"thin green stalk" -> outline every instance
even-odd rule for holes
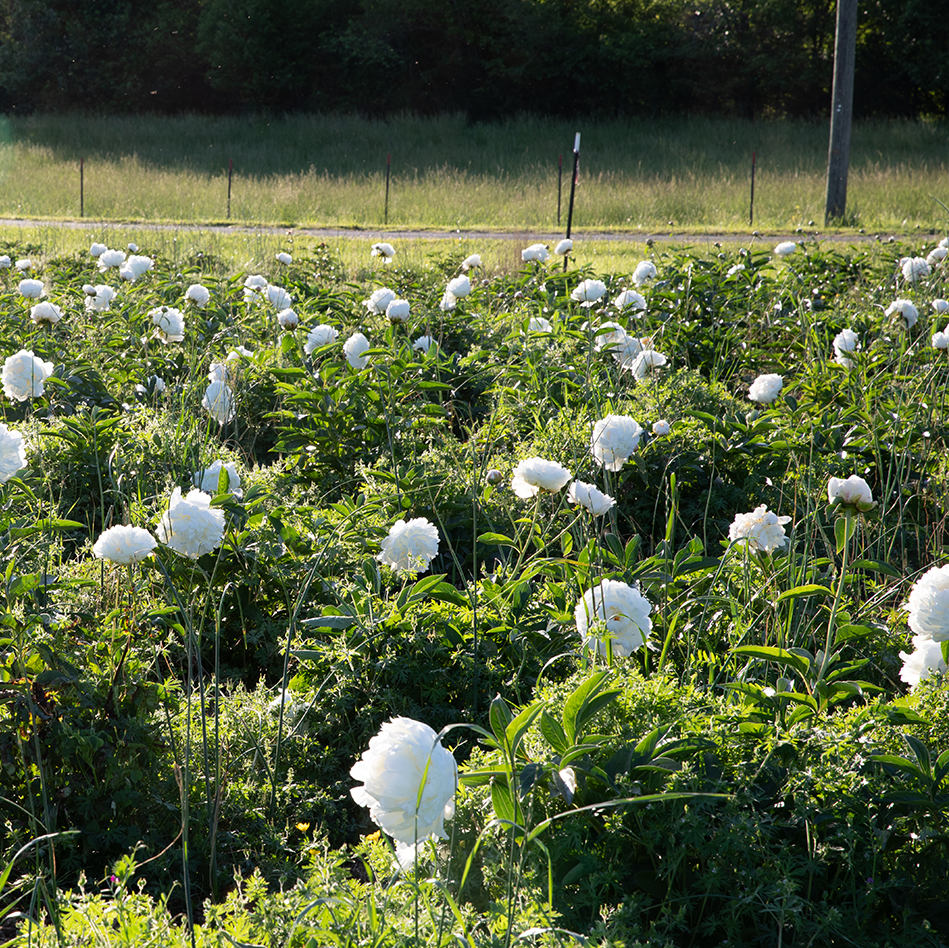
[[[824,675],[830,660],[830,655],[833,648],[836,618],[846,580],[849,557],[850,538],[853,513],[850,509],[845,509],[844,513],[845,523],[845,531],[840,572],[828,624],[823,655],[817,678],[818,682],[824,680]]]

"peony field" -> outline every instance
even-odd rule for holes
[[[46,948],[395,948],[859,946],[927,948],[949,944],[949,239],[733,241],[693,248],[645,243],[628,271],[597,269],[579,239],[524,244],[499,261],[489,242],[362,241],[356,266],[316,239],[288,236],[284,250],[241,269],[212,252],[128,245],[112,231],[80,252],[47,252],[41,243],[3,244],[0,273],[0,944]]]

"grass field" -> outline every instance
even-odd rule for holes
[[[562,224],[564,227],[574,132],[582,132],[580,181],[576,201],[574,228],[637,231],[698,230],[739,230],[748,228],[751,157],[757,155],[755,228],[781,231],[823,221],[828,126],[822,122],[757,122],[687,118],[584,124],[525,117],[505,124],[468,126],[460,115],[426,119],[408,116],[382,121],[342,116],[215,118],[105,118],[42,116],[5,120],[0,130],[0,215],[71,219],[79,216],[79,163],[84,160],[84,216],[102,220],[208,222],[226,219],[228,163],[234,161],[231,220],[259,224],[376,227],[383,225],[386,157],[391,154],[389,225],[395,227],[557,230],[558,159],[564,157]],[[947,130],[942,124],[921,122],[858,123],[853,134],[847,224],[855,229],[936,230],[944,228],[949,192],[946,158]]]

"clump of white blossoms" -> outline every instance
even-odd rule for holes
[[[130,526],[116,525],[102,532],[93,547],[94,556],[121,565],[129,566],[140,562],[151,555],[158,543],[149,531],[141,528]]]
[[[568,501],[572,504],[577,504],[587,509],[594,516],[601,516],[607,513],[616,503],[614,498],[600,491],[593,485],[575,479],[568,488]]]
[[[828,483],[828,499],[831,506],[849,507],[856,511],[864,513],[876,506],[868,483],[862,478],[855,474],[845,479],[831,477]]]
[[[120,277],[130,282],[134,282],[140,277],[153,268],[154,263],[151,257],[136,255],[131,255],[119,269]]]
[[[49,301],[44,301],[34,305],[31,309],[31,319],[36,325],[50,327],[56,325],[62,318],[62,312],[59,306]]]
[[[467,271],[474,268],[482,266],[482,260],[479,254],[473,254],[464,259],[461,265],[463,270]]]
[[[940,298],[932,301],[932,307],[938,315],[943,315],[949,312],[949,301]]]
[[[350,366],[356,370],[362,370],[369,364],[369,357],[362,354],[371,347],[367,338],[364,334],[357,332],[348,338],[344,344],[343,348],[344,354]]]
[[[222,541],[225,523],[224,511],[210,507],[211,496],[194,488],[183,498],[181,488],[175,488],[170,500],[168,509],[161,519],[157,530],[159,539],[173,550],[191,559],[196,559],[216,549]]]
[[[383,287],[374,291],[364,303],[370,313],[377,315],[385,313],[389,304],[396,299],[396,294],[393,290]]]
[[[449,281],[446,288],[447,292],[457,298],[463,298],[468,296],[471,292],[472,286],[469,278],[463,274]]]
[[[451,753],[440,744],[439,737],[432,728],[414,719],[398,717],[383,724],[378,734],[370,739],[369,747],[350,770],[350,776],[363,784],[349,791],[357,805],[369,807],[370,819],[395,840],[400,865],[413,863],[419,846],[432,837],[445,838],[444,821],[454,816],[454,798],[457,785],[457,766]]]
[[[400,519],[390,529],[388,535],[383,541],[377,559],[397,572],[406,575],[414,575],[427,570],[433,558],[438,554],[439,536],[437,527],[423,517],[407,521]]]
[[[519,462],[513,471],[511,486],[515,494],[522,499],[528,499],[537,496],[541,490],[556,492],[562,489],[572,477],[571,472],[558,463],[538,457],[530,457]]]
[[[607,287],[603,281],[592,279],[583,280],[571,293],[571,299],[581,303],[581,306],[587,307],[591,306],[605,295],[607,291]]]
[[[334,343],[338,337],[339,333],[334,327],[326,324],[319,324],[308,332],[304,347],[304,351],[308,355],[312,354],[315,350],[324,346]]]
[[[245,302],[251,303],[260,300],[262,296],[269,284],[267,279],[261,275],[249,275],[245,280],[243,284],[243,294]]]
[[[903,277],[908,282],[915,283],[931,274],[931,268],[927,260],[921,257],[905,257],[900,260],[900,264]]]
[[[7,357],[0,375],[4,393],[10,398],[21,402],[33,398],[42,397],[45,392],[45,380],[52,375],[54,366],[52,362],[46,362],[36,357],[32,351],[22,350]]]
[[[18,290],[21,296],[28,299],[38,299],[45,295],[44,285],[41,280],[31,279],[24,279],[19,282],[18,286]]]
[[[188,288],[184,295],[184,299],[193,303],[197,308],[204,308],[210,300],[210,292],[207,288],[200,284],[191,284]]]
[[[565,256],[571,252],[573,248],[573,243],[572,239],[566,238],[559,241],[554,248],[554,252],[556,255]]]
[[[604,468],[611,471],[619,471],[638,447],[643,431],[638,422],[630,416],[610,414],[592,424],[591,451],[596,461]]]
[[[789,516],[778,516],[769,510],[763,503],[750,513],[738,513],[729,528],[729,539],[737,543],[744,543],[750,550],[770,553],[784,546],[788,540],[783,526],[792,520]]]
[[[782,376],[775,374],[765,374],[757,377],[749,388],[749,399],[760,404],[768,404],[774,401],[782,389],[784,384]]]
[[[9,430],[5,424],[0,423],[0,484],[5,483],[19,471],[27,466],[27,460],[25,447],[22,435],[18,432]]]
[[[292,297],[284,288],[269,283],[266,288],[262,291],[267,300],[271,303],[278,312],[284,311],[292,306]]]
[[[613,301],[613,306],[620,311],[629,308],[634,312],[644,312],[647,307],[646,300],[641,294],[634,290],[627,289],[620,292]]]
[[[549,320],[543,317],[530,317],[528,324],[528,332],[532,333],[549,334],[554,330]]]
[[[286,266],[290,266],[292,263],[292,257],[289,253],[281,252],[276,254],[277,261]]]
[[[775,255],[781,257],[789,256],[795,252],[797,248],[796,243],[791,241],[785,241],[777,244],[774,248]]]
[[[946,330],[937,330],[932,336],[931,342],[933,347],[940,350],[945,350],[949,349],[949,325]]]
[[[585,592],[575,608],[575,620],[584,647],[595,645],[601,655],[607,655],[607,638],[610,642],[612,654],[624,658],[644,645],[651,631],[651,603],[641,595],[638,589],[619,581],[605,579],[596,587]]]
[[[605,348],[609,348],[614,353],[625,345],[628,337],[626,329],[616,322],[609,321],[599,324],[595,331],[594,347],[597,352],[601,351]],[[584,328],[588,328],[585,323]]]
[[[670,434],[671,430],[670,423],[666,420],[662,419],[655,422],[652,427],[652,434],[656,436],[665,436]]]
[[[633,273],[632,278],[635,285],[639,287],[649,280],[654,278],[658,275],[658,271],[655,265],[650,261],[644,260],[637,265]]]
[[[543,243],[537,243],[525,248],[521,253],[522,261],[527,262],[532,261],[541,262],[546,262],[549,256],[548,248]]]
[[[226,381],[226,372],[222,372],[221,377],[213,378],[207,387],[202,400],[202,406],[219,425],[223,425],[233,419],[236,413],[235,408],[233,394]],[[215,365],[223,365],[219,363]]]
[[[135,384],[135,390],[138,395],[145,397],[162,395],[166,389],[166,385],[163,379],[156,375],[147,377],[145,384],[139,383]]]
[[[30,259],[26,258],[22,258],[15,261],[15,265],[16,269],[22,272],[26,272],[32,268],[32,263]]]
[[[856,332],[849,328],[845,328],[834,337],[833,346],[836,362],[846,368],[852,368],[855,362],[849,357],[857,352],[859,348],[859,340]]]
[[[88,284],[83,287],[85,298],[85,308],[87,311],[100,312],[105,312],[109,311],[111,302],[116,297],[116,291],[111,287],[105,284],[95,285]]]
[[[652,375],[659,375],[659,370],[668,364],[667,356],[650,348],[644,348],[629,364],[624,358],[623,367],[628,369],[637,381],[644,381]]]
[[[216,460],[207,468],[195,474],[193,478],[194,485],[202,491],[211,495],[217,494],[222,471],[226,472],[228,480],[227,487],[227,493],[234,493],[240,490],[241,484],[241,478],[234,463]]]
[[[915,635],[937,642],[949,641],[949,565],[931,568],[919,578],[912,588],[908,601],[904,607],[908,613],[908,624]]]
[[[941,642],[937,641],[925,636],[912,636],[914,651],[910,653],[900,651],[899,656],[904,661],[900,673],[900,679],[914,690],[920,683],[936,674],[942,675],[947,672],[947,666],[943,658]]]
[[[95,242],[90,246],[90,256],[97,258],[101,256],[108,249],[106,244]]]
[[[10,256],[9,255],[0,255],[0,269],[8,269],[12,267],[12,262]]]
[[[98,269],[103,272],[111,268],[120,267],[125,261],[126,256],[125,252],[115,249],[107,249],[98,255]]]
[[[293,309],[288,308],[279,312],[277,316],[278,323],[285,331],[292,331],[297,328],[299,321],[299,316]]]
[[[381,257],[384,263],[389,264],[394,257],[396,252],[394,247],[389,243],[382,242],[371,245],[371,257]]]
[[[154,336],[166,344],[183,341],[184,337],[185,319],[181,311],[172,307],[162,306],[148,312],[148,316],[156,327]]]
[[[432,336],[428,335],[424,335],[415,339],[412,344],[413,351],[418,351],[427,355],[434,344],[437,346]]]
[[[409,319],[410,313],[410,304],[407,300],[401,299],[394,299],[386,306],[386,316],[392,324],[400,324],[404,323]]]
[[[918,319],[918,311],[915,305],[911,301],[903,299],[898,299],[893,301],[885,311],[885,315],[889,317],[895,314],[902,316],[905,321],[907,329],[912,328],[916,323]]]

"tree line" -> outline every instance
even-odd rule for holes
[[[11,114],[67,110],[126,112],[356,111],[377,117],[401,109],[420,113],[463,112],[473,121],[489,121],[524,112],[563,116],[643,116],[686,111],[753,118],[772,115],[823,116],[830,105],[836,0],[478,0],[123,0],[0,0],[0,109]],[[860,3],[854,108],[858,116],[944,116],[949,102],[949,19],[929,0],[864,0]]]

